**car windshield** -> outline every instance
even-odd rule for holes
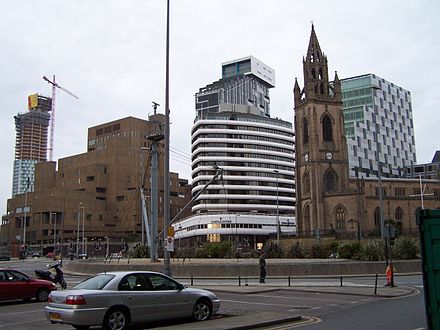
[[[74,287],[74,289],[79,289],[98,290],[102,290],[115,276],[116,275],[106,274],[99,274],[85,280]]]

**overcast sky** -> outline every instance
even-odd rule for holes
[[[340,78],[373,73],[411,92],[415,129],[417,159],[419,163],[431,162],[435,149],[439,149],[440,51],[438,32],[440,28],[440,0],[403,1],[399,0],[342,1],[242,0],[171,0],[170,75],[171,171],[178,172],[182,178],[190,179],[190,131],[195,114],[194,95],[199,88],[221,78],[221,62],[253,55],[274,69],[276,74],[276,87],[271,90],[271,115],[293,123],[293,99],[292,92],[295,76],[303,85],[302,58],[307,49],[312,20],[322,49],[328,58],[330,77],[337,71]],[[5,214],[7,199],[11,197],[15,137],[14,114],[27,111],[27,96],[34,93],[50,96],[52,88],[41,77],[55,75],[58,83],[78,96],[78,100],[63,92],[57,94],[54,160],[85,152],[88,127],[129,116],[146,119],[152,111],[151,100],[160,103],[159,111],[164,113],[166,0],[2,0],[0,16],[0,97],[2,117],[0,131],[2,158],[0,165],[0,210]]]

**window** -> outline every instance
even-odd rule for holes
[[[405,196],[405,188],[395,188],[395,196]]]
[[[324,115],[322,122],[323,138],[324,141],[333,141],[332,134],[332,123],[331,119],[328,115]]]
[[[397,207],[395,213],[395,220],[398,221],[402,221],[403,217],[403,211],[401,207]]]
[[[306,172],[303,177],[303,187],[304,193],[310,193],[310,177],[308,173],[309,172]]]
[[[149,278],[144,274],[130,274],[123,278],[119,284],[119,288],[118,286],[119,291],[152,291],[153,287],[151,282]]]
[[[335,212],[336,218],[336,228],[339,229],[345,229],[345,211],[343,207],[339,205],[339,207],[338,205]]]
[[[327,192],[334,191],[336,187],[336,184],[337,176],[334,170],[330,169],[329,169],[324,176],[324,191]]]
[[[308,122],[306,118],[303,118],[303,138],[304,144],[307,144],[308,142]]]

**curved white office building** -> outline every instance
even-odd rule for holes
[[[187,245],[199,244],[206,241],[215,242],[229,240],[256,248],[271,238],[296,235],[295,212],[295,186],[294,171],[295,161],[294,138],[292,123],[270,117],[270,106],[269,89],[275,85],[275,75],[273,69],[251,56],[222,64],[222,79],[200,89],[195,98],[196,116],[191,134],[192,142],[192,196],[200,194],[193,203],[192,210],[193,215],[174,224],[176,240]],[[217,167],[222,169],[222,175],[203,191],[204,187],[213,177]]]

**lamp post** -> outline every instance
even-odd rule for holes
[[[76,257],[79,258],[79,241],[80,233],[79,235],[80,227],[80,213],[82,204],[80,201],[78,209],[77,226],[77,234],[76,251]]]
[[[54,257],[55,259],[56,251],[56,213],[52,212],[50,212],[50,218],[52,219],[54,228],[53,238],[54,242]],[[52,216],[55,215],[55,217]]]
[[[167,11],[166,15],[167,19],[166,24],[166,58],[165,97],[165,122],[164,161],[164,176],[163,174],[164,182],[164,226],[163,233],[164,259],[163,270],[164,274],[169,276],[171,275],[170,252],[166,249],[166,244],[168,228],[170,225],[170,192],[169,169],[169,150],[170,134],[169,101],[169,52],[170,12],[170,1],[167,0]]]
[[[277,243],[278,247],[280,243],[280,231],[279,212],[279,200],[278,175],[279,171],[278,170],[274,170],[274,172],[276,176],[276,216],[277,234]]]
[[[83,205],[82,210],[83,211],[82,218],[82,254],[86,254],[85,236],[85,208]]]

